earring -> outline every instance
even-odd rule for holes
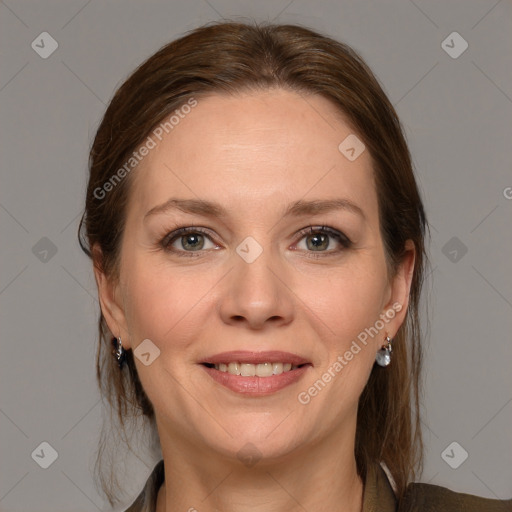
[[[387,335],[385,339],[385,344],[377,351],[375,359],[377,364],[382,367],[388,366],[391,362],[392,344],[391,346],[393,340]]]
[[[122,369],[123,365],[125,362],[126,357],[126,353],[122,346],[121,337],[118,338],[114,337],[112,339],[112,343],[114,348],[113,352],[112,352],[117,362],[120,369]]]

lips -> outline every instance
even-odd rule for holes
[[[297,366],[306,364],[310,364],[308,360],[295,354],[279,351],[254,352],[248,351],[231,351],[217,354],[204,359],[201,363],[213,365],[218,364],[227,364],[234,362],[252,364],[275,363],[290,363]]]
[[[218,354],[206,358],[200,363],[213,380],[233,391],[251,396],[265,396],[276,392],[300,380],[312,365],[307,359],[292,353],[277,351],[258,352],[242,351],[232,351]]]

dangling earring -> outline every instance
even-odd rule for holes
[[[122,369],[123,365],[125,362],[126,357],[126,353],[122,346],[121,337],[118,338],[114,337],[112,339],[113,348],[114,346],[113,354],[116,359],[117,362],[120,369]]]
[[[391,346],[393,340],[388,336],[386,336],[384,345],[382,345],[381,349],[377,351],[375,359],[376,362],[379,366],[384,367],[388,366],[391,362],[392,344]]]

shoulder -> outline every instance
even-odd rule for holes
[[[404,497],[399,508],[399,512],[441,512],[445,511],[450,512],[512,512],[512,499],[502,500],[485,498],[463,493],[456,492],[444,487],[423,483],[411,483],[408,486]]]

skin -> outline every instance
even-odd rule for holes
[[[160,355],[147,367],[135,358],[140,379],[154,407],[167,478],[158,495],[158,512],[196,509],[200,511],[360,511],[364,486],[356,471],[354,450],[358,399],[372,370],[376,353],[388,333],[393,338],[405,318],[414,261],[414,248],[411,242],[396,275],[389,276],[379,225],[378,205],[370,155],[367,150],[351,163],[337,147],[353,131],[327,100],[314,94],[306,98],[288,90],[242,93],[236,96],[214,95],[198,99],[198,105],[146,156],[136,171],[128,205],[118,283],[95,269],[102,311],[113,334],[121,337],[124,348],[133,349],[148,338],[160,349]],[[267,397],[248,397],[225,388],[212,379],[198,363],[207,356],[230,350],[281,350],[301,355],[312,364],[301,380]],[[306,391],[350,346],[357,335],[376,322],[396,302],[403,307],[321,391],[305,406],[297,401],[298,392]],[[209,228],[202,251],[192,251],[196,257],[183,257],[163,249],[159,240],[175,229],[184,226]],[[146,212],[171,198],[217,200],[228,210],[225,218],[215,218],[173,210],[143,218]],[[321,200],[344,198],[361,208],[363,216],[346,209],[284,218],[284,207],[297,200]],[[328,226],[345,234],[353,243],[346,249],[331,236],[319,252],[310,248],[314,235],[296,235],[301,229],[310,226]],[[260,256],[250,264],[240,257],[235,248],[249,235],[264,248]],[[236,455],[248,442],[258,448],[259,462],[248,468]],[[172,247],[185,253],[187,236],[173,240]]]

